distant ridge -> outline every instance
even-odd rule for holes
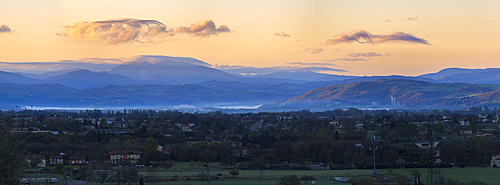
[[[237,77],[228,73],[209,67],[209,64],[192,58],[178,57],[154,56],[145,55],[147,56],[138,56],[128,59],[125,63],[114,68],[109,72],[112,74],[116,74],[128,77],[137,80],[145,80],[159,74],[169,78],[183,79],[185,83],[193,83],[192,79],[203,78],[207,81],[210,80],[231,80],[239,77]]]
[[[123,76],[115,74],[111,74],[106,72],[94,72],[87,70],[79,70],[75,71],[72,71],[55,76],[50,77],[45,79],[47,81],[53,83],[58,83],[70,87],[74,88],[83,89],[95,88],[104,86],[109,85],[123,85],[136,84],[140,83],[139,81]]]
[[[500,85],[490,86],[484,86],[461,83],[433,83],[421,81],[402,79],[382,79],[384,80],[355,82],[347,84],[334,85],[318,88],[307,92],[301,95],[271,103],[264,105],[264,107],[283,107],[306,106],[364,106],[381,105],[382,107],[393,106],[414,107],[423,106],[446,107],[460,107],[478,105],[500,105],[500,97],[498,97]]]
[[[31,84],[44,83],[44,81],[30,78],[27,77],[19,74],[13,73],[8,72],[0,71],[0,83],[4,82],[20,84]]]

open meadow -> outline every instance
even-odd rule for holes
[[[219,168],[214,164],[210,164],[210,176],[218,178],[210,180],[210,184],[215,185],[253,185],[257,184],[262,185],[276,185],[281,177],[289,175],[295,175],[299,178],[306,176],[313,176],[317,185],[332,184],[346,184],[334,181],[335,177],[350,177],[351,180],[362,179],[371,179],[370,173],[374,170],[370,169],[358,170],[360,169],[348,170],[257,170],[239,170],[239,174],[233,178],[228,169]],[[139,175],[142,175],[145,179],[145,184],[184,184],[188,185],[208,184],[204,181],[198,180],[206,175],[206,167],[200,166],[189,166],[185,163],[180,163],[167,170],[158,168],[144,168],[139,171]],[[449,178],[456,180],[461,183],[467,182],[472,180],[484,182],[490,185],[498,184],[500,181],[500,168],[478,167],[469,167],[467,168],[445,168],[439,169],[447,180]],[[399,175],[403,175],[411,179],[410,168],[404,169],[381,169],[376,171],[392,180],[385,182],[389,184],[396,184],[395,180]],[[427,168],[417,168],[422,175],[421,179],[424,184],[427,180]],[[312,184],[311,181],[301,181],[301,184]],[[177,174],[179,181],[168,181],[173,179]],[[185,178],[190,178],[190,180],[182,180]]]

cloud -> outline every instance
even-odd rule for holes
[[[366,59],[362,58],[339,58],[341,59],[337,59],[325,60],[328,62],[345,61],[367,61]]]
[[[417,19],[417,17],[409,17],[405,20],[403,21],[416,21]]]
[[[383,56],[382,54],[373,52],[369,52],[365,53],[349,53],[348,56],[351,57],[374,57]]]
[[[293,63],[288,63],[286,64],[293,65],[302,65],[311,66],[320,65],[320,66],[322,65],[335,66],[335,64],[327,63],[312,63],[296,62],[291,62]]]
[[[246,66],[230,65],[221,65],[215,64],[214,67],[218,69],[237,69],[246,68]]]
[[[393,22],[391,20],[387,19],[383,20],[386,22]]]
[[[379,44],[387,42],[404,42],[429,45],[429,42],[427,40],[413,36],[413,35],[402,32],[395,32],[384,34],[378,35],[374,35],[364,30],[355,30],[349,33],[343,33],[335,36],[335,38],[327,40],[327,44],[349,43],[356,42],[364,44],[364,43]]]
[[[288,37],[289,39],[290,35],[283,32],[281,33],[275,33],[275,37],[276,36],[284,38],[287,38]]]
[[[301,53],[306,53],[319,54],[323,52],[324,50],[321,48],[313,47],[315,48],[307,48],[303,51],[300,51],[296,52],[296,54]]]
[[[494,21],[490,20],[485,20],[485,22],[490,23],[494,23]]]
[[[204,20],[202,20],[197,23],[193,24],[192,23],[190,27],[183,26],[179,27],[174,30],[175,33],[183,33],[194,34],[195,36],[199,36],[204,38],[208,37],[212,35],[216,35],[219,33],[226,32],[230,32],[230,29],[225,25],[221,25],[221,26],[217,28],[212,20],[208,19]]]
[[[3,25],[1,26],[0,27],[0,33],[5,32],[6,32],[10,33],[11,31],[11,30],[7,25]]]
[[[67,37],[75,41],[82,41],[99,42],[112,45],[117,44],[137,42],[142,43],[151,42],[157,39],[164,39],[179,33],[185,33],[204,38],[223,32],[230,32],[230,30],[225,24],[217,28],[211,19],[209,19],[200,21],[190,26],[182,26],[171,29],[167,29],[167,26],[156,20],[119,19],[111,20],[88,22],[81,21],[65,27],[67,29],[61,34],[56,34],[62,36]]]

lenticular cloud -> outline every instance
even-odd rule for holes
[[[410,34],[402,32],[394,32],[385,34],[375,35],[368,32],[364,30],[356,30],[349,33],[343,33],[335,36],[335,38],[327,40],[327,44],[350,43],[355,42],[362,43],[366,43],[377,44],[389,42],[402,42],[409,43],[424,44],[429,45],[429,43],[426,39],[418,38]]]
[[[184,33],[205,38],[223,32],[230,32],[230,30],[225,24],[217,28],[212,20],[209,19],[200,21],[189,26],[182,26],[170,29],[164,24],[155,20],[120,19],[116,20],[111,20],[88,22],[81,21],[65,27],[66,29],[62,34],[58,34],[76,41],[90,41],[99,42],[112,45],[116,44],[137,42],[142,43],[151,42],[155,40],[161,40],[179,33]]]

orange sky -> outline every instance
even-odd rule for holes
[[[0,31],[0,62],[41,62],[87,58],[117,58],[138,55],[159,55],[193,57],[211,64],[261,67],[284,66],[294,63],[328,63],[330,67],[348,71],[332,73],[348,75],[388,75],[392,74],[413,75],[437,71],[449,67],[481,68],[500,67],[498,46],[500,25],[500,2],[483,0],[474,1],[454,0],[433,1],[419,0],[316,1],[312,0],[250,1],[219,0],[215,1],[175,1],[153,0],[138,1],[96,0],[75,1],[57,0],[18,0],[14,1],[0,0],[0,25],[6,25],[11,31]],[[119,23],[125,19],[129,20],[128,24]],[[109,24],[98,21],[113,20]],[[356,35],[356,33],[367,33],[368,35]]]

